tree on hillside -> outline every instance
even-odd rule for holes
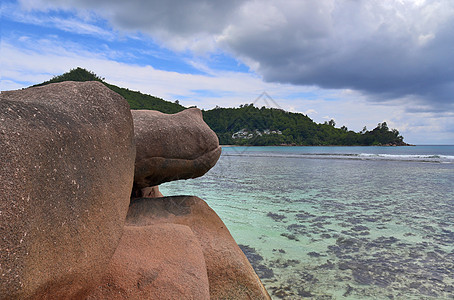
[[[126,88],[122,88],[108,83],[104,81],[105,79],[98,76],[94,73],[83,68],[78,67],[78,68],[73,69],[68,72],[61,75],[55,76],[50,80],[34,86],[39,86],[66,81],[99,81],[115,92],[116,92],[125,98],[128,102],[131,109],[146,109],[157,110],[166,113],[176,113],[185,109],[185,107],[181,106],[178,100],[174,103],[149,95],[144,94],[137,91],[132,91]]]
[[[336,124],[333,118],[323,124],[318,124],[304,114],[288,112],[277,108],[256,107],[252,104],[244,104],[237,108],[222,108],[218,106],[210,110],[201,110],[205,121],[217,135],[221,144],[254,145],[278,145],[282,144],[293,145],[405,145],[403,138],[396,129],[390,130],[386,122],[380,123],[370,132],[365,126],[361,132],[349,131],[347,127],[335,128]],[[79,67],[59,76],[54,77],[50,80],[37,85],[42,85],[64,81],[99,81],[125,98],[128,102],[131,109],[149,109],[156,110],[166,113],[176,113],[187,108],[179,104],[179,99],[172,102],[149,95],[116,86],[108,83],[91,71]],[[244,134],[235,134],[240,132]]]

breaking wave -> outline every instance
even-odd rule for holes
[[[454,156],[446,155],[422,155],[382,154],[360,153],[302,153],[294,154],[274,152],[262,152],[244,151],[240,152],[230,151],[222,155],[227,156],[237,156],[260,157],[283,157],[294,158],[317,159],[334,159],[357,160],[372,160],[395,161],[421,162],[442,163],[454,163]]]

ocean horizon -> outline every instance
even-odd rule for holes
[[[205,200],[219,215],[253,266],[273,299],[454,299],[454,145],[420,145],[403,147],[357,146],[311,146],[223,147],[223,152],[216,166],[201,178],[163,184],[160,188],[164,195],[195,195]]]

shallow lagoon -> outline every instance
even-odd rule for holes
[[[202,178],[168,183],[160,187],[164,195],[190,194],[204,198],[223,220],[252,263],[273,299],[446,299],[454,299],[454,147],[427,147],[255,147],[225,148],[217,165]]]

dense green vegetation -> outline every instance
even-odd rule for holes
[[[322,124],[318,124],[308,117],[300,113],[291,113],[280,109],[260,107],[245,104],[237,108],[219,108],[203,111],[204,120],[217,134],[221,144],[242,145],[406,145],[396,129],[390,130],[385,122],[381,123],[374,129],[369,132],[365,127],[360,133],[349,130],[344,126],[336,129],[334,120]],[[166,113],[175,113],[186,109],[177,103],[170,102],[156,97],[106,83],[104,79],[91,72],[81,68],[77,68],[36,86],[65,81],[99,81],[125,98],[132,109],[149,109],[156,110]]]
[[[71,69],[70,71],[65,73],[61,75],[55,76],[51,79],[42,83],[34,85],[35,86],[41,86],[53,83],[56,83],[66,81],[97,81],[105,83],[104,82],[104,78],[102,78],[98,76],[94,73],[85,69],[79,67],[75,69]]]
[[[131,109],[146,109],[157,110],[166,113],[176,113],[185,109],[186,108],[174,102],[167,101],[157,97],[130,90],[126,88],[122,88],[105,82],[104,79],[89,71],[82,68],[71,69],[69,72],[54,77],[50,80],[34,86],[40,86],[52,83],[67,81],[98,81],[102,83],[125,98],[128,102]]]
[[[403,139],[397,130],[390,130],[385,122],[380,124],[374,129],[370,131],[366,129],[358,133],[349,130],[344,126],[340,128],[335,128],[335,122],[332,120],[323,124],[317,124],[308,117],[299,113],[291,113],[283,110],[263,107],[259,108],[252,104],[248,105],[244,105],[239,108],[217,108],[203,112],[205,121],[217,134],[222,144],[253,145],[279,145],[283,144],[290,145],[403,145]]]

